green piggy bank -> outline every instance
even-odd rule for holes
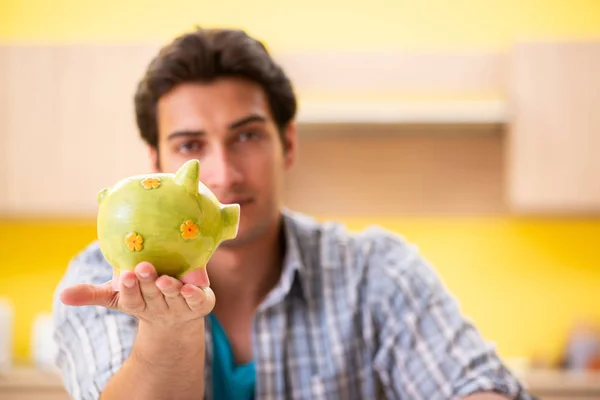
[[[133,176],[120,181],[112,187],[101,190],[98,195],[97,235],[102,253],[117,274],[125,270],[132,271],[139,262],[146,261],[152,263],[159,275],[167,275],[180,279],[188,272],[205,267],[211,257],[222,242],[236,237],[239,224],[240,208],[238,204],[223,205],[199,179],[200,166],[198,160],[189,160],[174,174],[162,173]]]

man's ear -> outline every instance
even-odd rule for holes
[[[286,128],[283,135],[284,162],[286,169],[291,168],[294,164],[296,160],[297,154],[297,142],[298,142],[296,130],[296,126],[294,122],[290,122]]]
[[[159,155],[158,146],[154,147],[156,146],[149,145],[148,147],[150,162],[151,160],[151,168],[153,173],[158,173],[160,172],[160,168]]]

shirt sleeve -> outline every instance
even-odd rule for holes
[[[415,248],[407,244],[400,238],[388,235],[378,245],[373,260],[375,265],[371,279],[374,303],[373,312],[379,335],[379,345],[375,355],[375,368],[384,385],[387,397],[391,399],[458,399],[477,392],[489,391],[498,393],[512,399],[527,400],[535,398],[525,392],[520,382],[510,373],[497,354],[494,347],[484,340],[472,322],[462,315],[457,302],[447,291],[434,271],[419,255]]]
[[[102,307],[90,306],[77,307],[64,305],[59,298],[60,293],[64,288],[79,283],[102,284],[112,278],[112,268],[103,258],[98,248],[93,245],[70,262],[66,272],[56,289],[53,300],[54,337],[57,347],[56,362],[62,376],[64,386],[71,398],[77,400],[97,400],[108,381],[120,368],[130,353],[137,329],[137,319],[129,315]]]

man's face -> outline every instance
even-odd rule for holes
[[[279,212],[284,171],[293,165],[295,150],[295,134],[292,126],[285,132],[287,147],[285,153],[277,127],[271,115],[266,95],[259,85],[244,80],[229,78],[207,84],[187,83],[178,86],[160,99],[157,108],[158,132],[158,154],[151,148],[151,156],[155,162],[157,157],[161,172],[174,172],[189,159],[200,160],[200,179],[217,197],[222,203],[238,203],[241,207],[240,225],[237,238],[229,242],[224,242],[222,246],[232,246],[248,242],[259,237],[275,222]]]

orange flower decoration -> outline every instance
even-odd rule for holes
[[[142,185],[143,185],[145,189],[155,189],[159,187],[161,183],[159,178],[155,178],[149,177],[142,181]]]
[[[135,232],[131,232],[126,235],[125,240],[128,249],[132,251],[141,251],[143,247],[143,243],[144,241],[143,237]]]
[[[187,239],[193,239],[197,236],[198,232],[198,227],[193,221],[189,220],[188,219],[185,223],[180,226],[181,234],[182,238]]]

